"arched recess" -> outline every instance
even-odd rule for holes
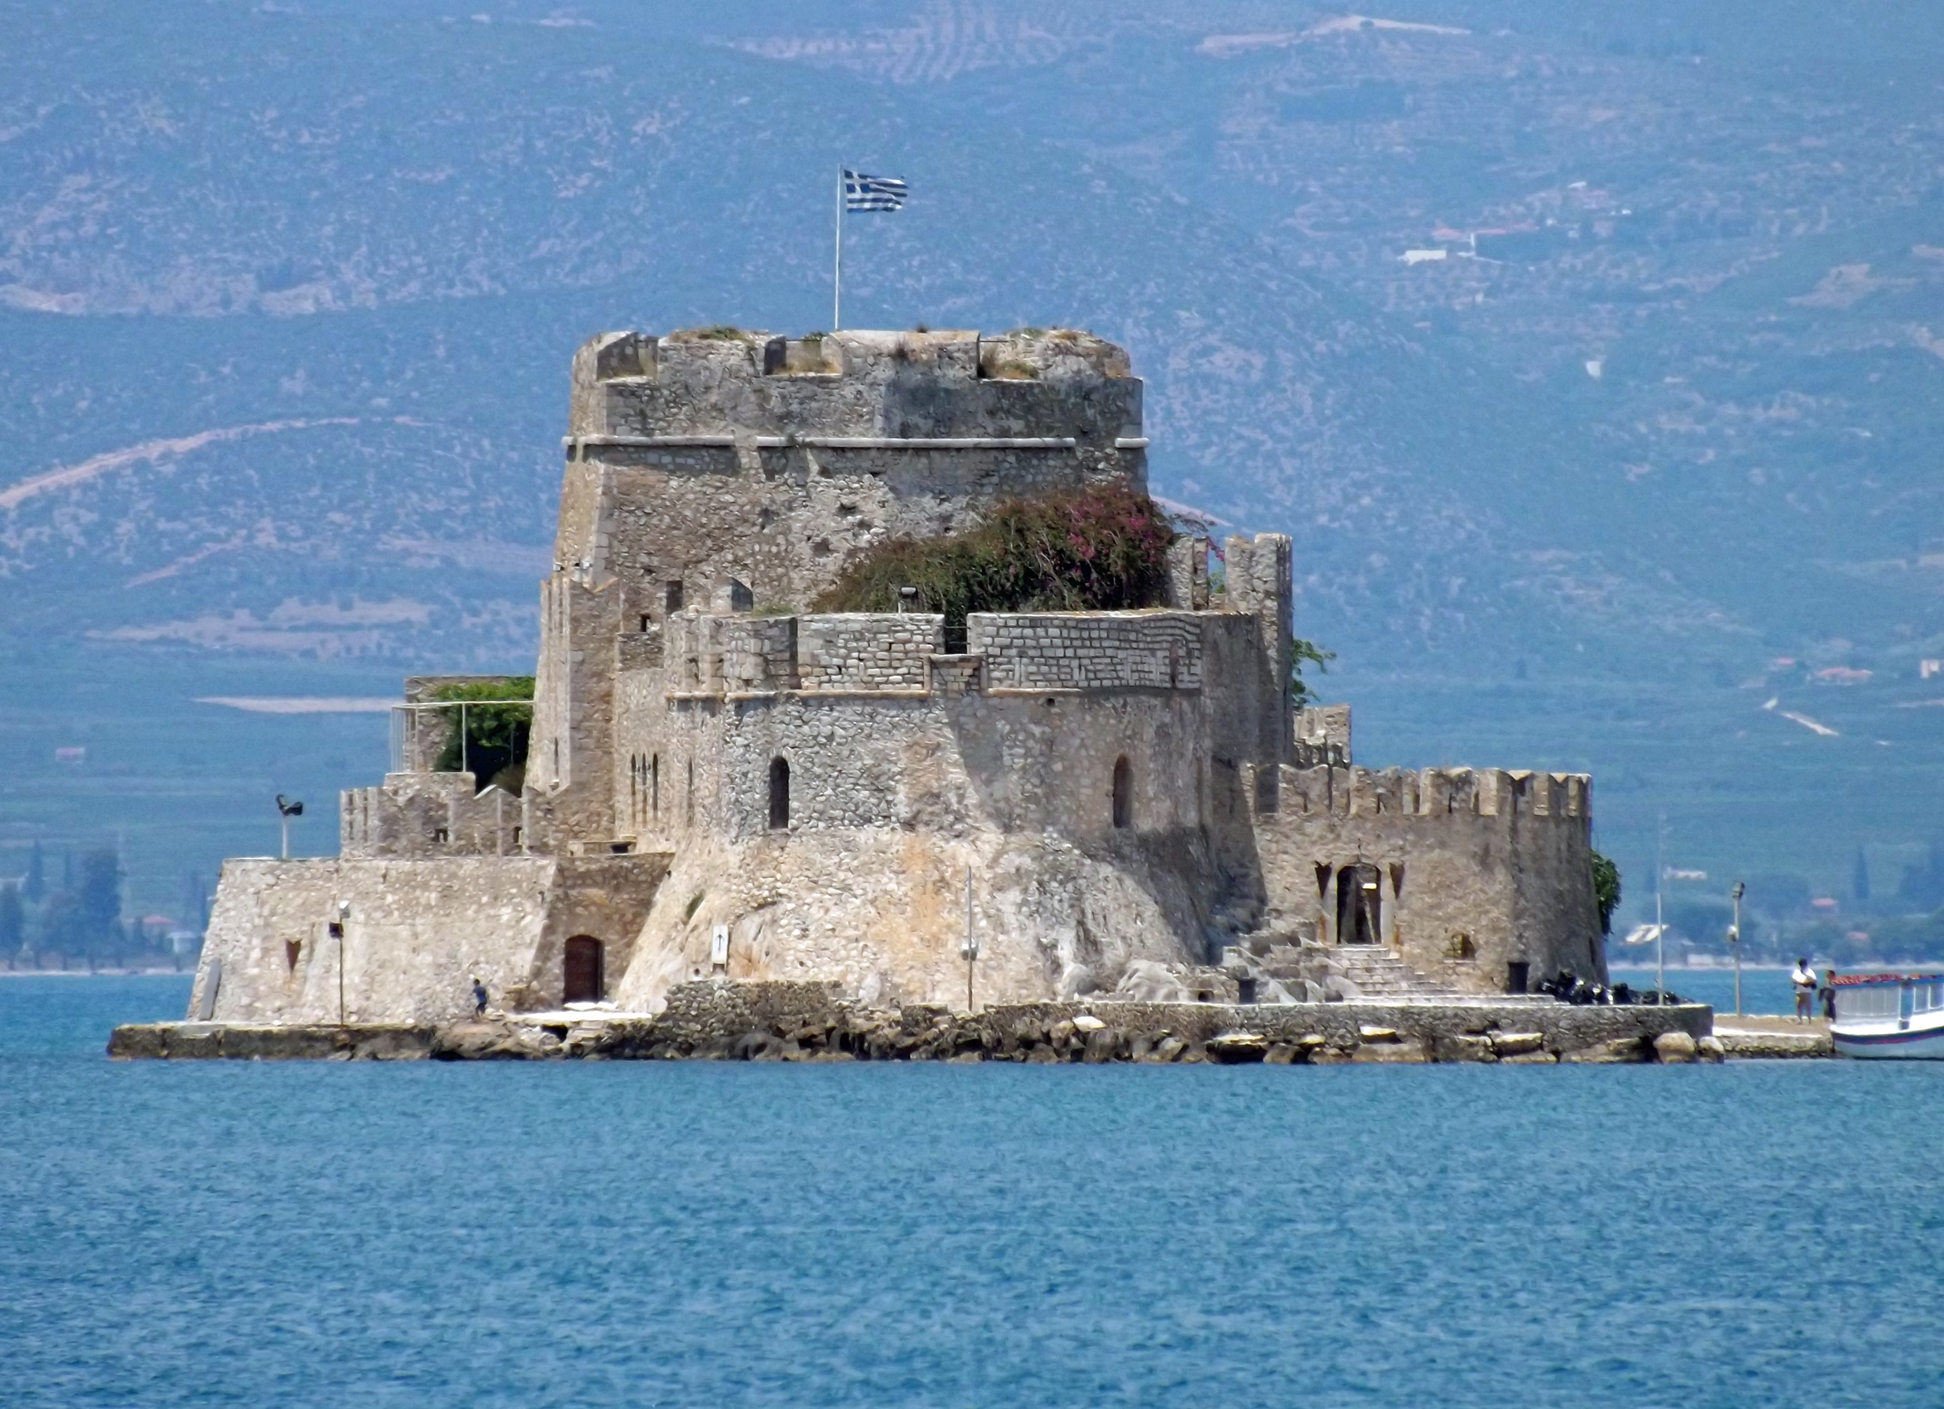
[[[1347,945],[1375,945],[1382,942],[1381,873],[1376,865],[1361,863],[1340,868],[1337,874],[1337,943]]]
[[[1117,829],[1126,829],[1132,826],[1133,806],[1131,768],[1126,756],[1121,756],[1115,761],[1112,778],[1112,824]]]
[[[600,1002],[605,996],[604,945],[599,939],[586,935],[575,935],[567,939],[563,959],[563,1003],[586,1002]]]
[[[786,759],[779,756],[772,759],[769,769],[769,809],[768,826],[774,830],[787,830],[790,822],[790,768]]]

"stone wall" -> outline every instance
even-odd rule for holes
[[[1383,770],[1284,767],[1272,810],[1263,806],[1272,790],[1252,788],[1254,843],[1275,925],[1312,935],[1325,945],[1348,941],[1337,927],[1346,867],[1371,866],[1380,908],[1380,941],[1417,971],[1469,992],[1505,992],[1511,963],[1524,963],[1531,981],[1566,967],[1587,978],[1604,980],[1605,966],[1591,884],[1589,778],[1491,770]]]
[[[221,1022],[326,1023],[339,1020],[368,1023],[431,1023],[451,1021],[472,1010],[471,976],[479,975],[497,1005],[516,1010],[556,1007],[561,1000],[561,958],[568,935],[589,934],[607,946],[611,976],[625,971],[639,927],[666,869],[664,857],[595,858],[475,857],[404,861],[349,859],[299,861],[233,860],[225,863],[188,1013]]]
[[[929,613],[870,614],[846,613],[802,617],[798,637],[798,664],[802,689],[841,692],[928,689],[929,657],[943,652],[944,617]]]
[[[447,856],[505,856],[527,851],[523,798],[494,786],[475,793],[476,780],[472,772],[438,773],[388,773],[382,786],[347,790],[340,794],[340,854],[347,857],[420,858]]]
[[[984,659],[987,689],[1200,689],[1202,624],[1195,614],[1165,611],[1124,611],[1120,612],[973,614],[967,618],[968,652]]]

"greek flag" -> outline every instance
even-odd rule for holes
[[[908,187],[902,179],[868,175],[845,169],[843,173],[845,208],[848,212],[896,211],[902,208],[908,194]]]

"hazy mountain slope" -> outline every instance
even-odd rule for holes
[[[1492,588],[1518,571],[1486,491],[1525,481],[1528,520],[1554,487],[1495,455],[1492,409],[1518,406],[1518,388],[1405,336],[1361,304],[1293,275],[1249,235],[1104,166],[997,132],[966,141],[951,122],[908,123],[909,105],[860,87],[832,112],[829,80],[711,48],[661,42],[631,56],[600,31],[398,24],[383,41],[365,30],[301,25],[305,79],[294,79],[297,39],[266,33],[291,18],[209,12],[210,21],[260,31],[224,56],[198,49],[207,104],[118,73],[119,88],[27,96],[39,116],[3,150],[14,160],[9,297],[17,307],[83,318],[112,314],[224,316],[216,323],[138,324],[144,346],[183,349],[156,359],[130,419],[96,404],[130,395],[98,387],[107,366],[47,365],[66,331],[28,337],[7,376],[35,394],[10,400],[23,451],[19,482],[167,438],[218,437],[175,456],[23,492],[11,504],[5,569],[26,582],[95,593],[104,630],[156,628],[113,618],[209,590],[230,594],[210,606],[257,613],[319,589],[304,573],[348,562],[347,589],[374,596],[411,544],[445,539],[462,511],[490,525],[489,542],[538,542],[545,523],[507,519],[532,502],[524,472],[557,437],[559,393],[508,401],[503,380],[559,388],[566,349],[587,330],[624,319],[652,327],[721,318],[793,328],[823,324],[825,152],[897,150],[924,193],[906,215],[853,228],[851,322],[1082,323],[1129,342],[1150,382],[1158,483],[1167,490],[1247,526],[1305,525],[1315,606],[1353,629],[1427,637],[1469,632],[1505,613]],[[116,585],[58,573],[92,553],[126,574]],[[396,473],[375,477],[357,466],[390,457]],[[180,513],[155,513],[159,481]],[[116,364],[116,382],[146,375]]]
[[[320,731],[187,709],[193,693],[385,693],[401,670],[516,666],[531,658],[533,579],[547,568],[568,352],[589,331],[726,321],[800,331],[829,325],[830,182],[839,159],[905,174],[917,195],[905,213],[850,224],[845,321],[852,326],[1081,324],[1128,343],[1147,382],[1156,489],[1237,523],[1296,535],[1304,629],[1336,647],[1369,756],[1597,766],[1607,843],[1638,864],[1647,814],[1667,799],[1724,833],[1708,845],[1844,869],[1854,844],[1910,845],[1944,819],[1908,794],[1944,760],[1915,662],[1944,652],[1933,434],[1941,356],[1937,117],[1889,83],[1858,85],[1853,57],[1889,33],[1872,17],[1825,47],[1768,35],[1762,11],[1586,13],[1503,3],[1424,4],[1368,27],[1274,5],[748,4],[645,18],[637,7],[520,5],[408,18],[363,0],[286,11],[237,5],[19,7],[0,119],[0,564],[13,733],[28,781],[0,799],[0,842],[102,822],[103,793],[44,761],[81,737],[143,787],[115,788],[159,875],[235,843],[158,821],[214,770],[230,781],[204,814],[254,806],[274,782],[320,795],[376,771],[382,721]],[[1823,814],[1793,804],[1832,766],[1861,781]],[[1875,672],[1864,685],[1834,688],[1775,658]]]

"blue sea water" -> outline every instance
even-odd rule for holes
[[[0,1402],[9,1405],[1424,1405],[1935,1406],[1943,1402],[1944,1064],[1736,1063],[1723,1067],[1097,1068],[908,1065],[108,1063],[101,1046],[113,1022],[180,1014],[182,979],[0,979]]]
[[[1733,969],[1668,968],[1665,974],[1665,988],[1682,998],[1711,1005],[1721,1016],[1735,1013]],[[1786,968],[1744,969],[1742,977],[1742,1013],[1750,1015],[1786,1015],[1794,1013],[1794,991]],[[1610,967],[1609,976],[1613,982],[1625,982],[1636,988],[1653,989],[1657,973],[1650,964],[1642,966]]]

